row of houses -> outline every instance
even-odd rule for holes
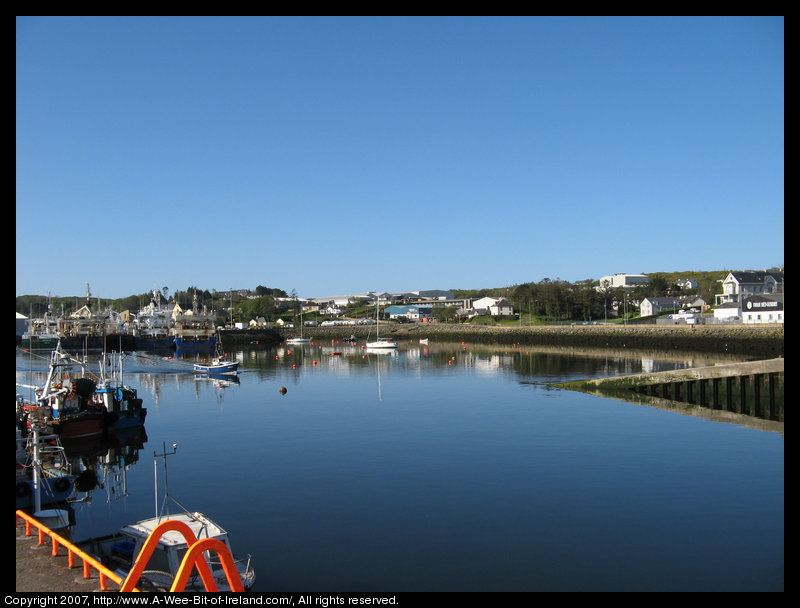
[[[730,272],[722,282],[723,293],[715,295],[715,303],[710,318],[717,323],[741,322],[747,324],[774,323],[784,323],[784,275],[782,271]],[[671,321],[698,322],[702,317],[696,313],[709,311],[712,307],[700,297],[675,297],[645,298],[640,304],[640,313],[641,317],[659,315],[672,310],[673,314],[665,322]]]
[[[722,294],[716,295],[714,305],[695,295],[672,297],[652,297],[633,303],[639,307],[641,317],[659,316],[672,311],[672,318],[663,321],[698,322],[702,319],[712,322],[783,323],[783,271],[760,271],[730,272],[722,282]],[[432,318],[433,306],[456,306],[458,317],[469,318],[480,315],[507,316],[515,314],[512,304],[503,298],[454,299],[452,292],[441,290],[393,293],[375,292],[303,300],[302,307],[305,312],[315,312],[333,317],[344,315],[346,305],[354,304],[375,303],[386,306],[385,312],[388,318],[424,322]],[[648,275],[617,273],[600,278],[598,289],[617,289],[630,290],[648,283]],[[690,279],[677,280],[682,292],[698,288],[698,283]]]

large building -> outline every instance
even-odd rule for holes
[[[784,294],[768,294],[766,295],[755,295],[746,297],[743,299],[741,311],[742,317],[742,323],[748,324],[769,323],[784,323]]]
[[[602,289],[627,288],[632,288],[641,285],[647,285],[649,280],[646,274],[635,274],[617,273],[612,275],[601,277],[599,281],[599,288]]]

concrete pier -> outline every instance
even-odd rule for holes
[[[701,367],[569,382],[553,385],[562,388],[639,402],[646,396],[668,401],[685,403],[715,410],[723,410],[737,414],[779,422],[784,422],[784,358],[732,363]]]

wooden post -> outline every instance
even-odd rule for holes
[[[726,407],[727,411],[733,411],[733,377],[729,375],[726,379]]]
[[[761,392],[761,374],[754,374],[753,378],[754,400],[754,415],[759,418],[762,415],[760,394]]]
[[[747,376],[741,374],[739,377],[740,398],[740,402],[739,413],[745,414],[749,414],[750,410],[747,401]]]
[[[767,375],[768,381],[768,412],[766,413],[766,417],[771,420],[775,420],[776,399],[775,392],[776,390],[775,373],[771,373]]]

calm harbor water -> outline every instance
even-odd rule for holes
[[[137,388],[147,407],[146,440],[128,457],[132,464],[99,470],[103,483],[74,504],[73,540],[106,533],[154,513],[154,454],[178,448],[168,459],[169,492],[188,508],[208,514],[230,532],[235,552],[252,555],[257,573],[256,591],[354,592],[461,591],[776,591],[784,588],[784,433],[551,388],[555,382],[713,363],[713,359],[667,354],[548,352],[468,344],[402,344],[397,354],[370,354],[357,347],[330,344],[247,350],[235,354],[241,362],[239,382],[226,386],[194,375],[182,362],[149,355],[126,359],[126,382]],[[46,365],[28,355],[17,353],[17,382],[41,383]]]

